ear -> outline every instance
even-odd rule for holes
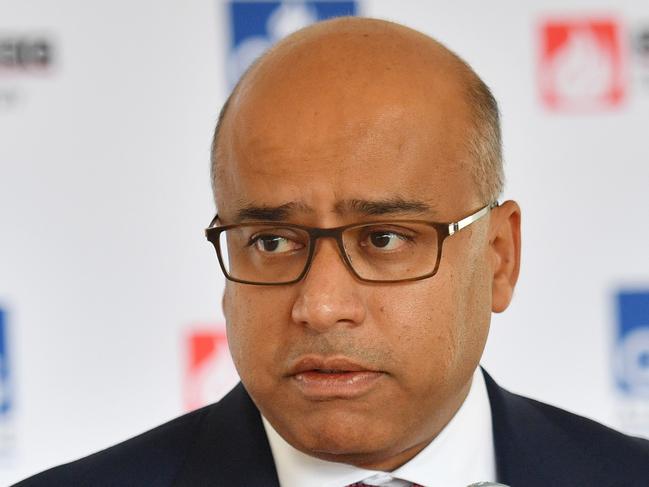
[[[490,221],[489,240],[493,275],[492,288],[492,311],[497,313],[505,310],[511,301],[519,273],[520,265],[521,243],[520,227],[521,213],[519,205],[515,202],[510,200],[505,202],[492,211]]]

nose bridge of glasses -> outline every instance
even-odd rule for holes
[[[313,264],[313,262],[319,252],[317,248],[322,248],[323,244],[328,241],[336,248],[336,252],[344,265],[348,268],[348,270],[353,272],[350,266],[349,258],[344,247],[344,243],[342,237],[343,227],[338,227],[334,228],[313,228],[309,230],[312,247],[310,268]],[[323,241],[318,245],[319,240]]]

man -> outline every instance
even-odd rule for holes
[[[487,87],[461,59],[427,36],[393,23],[368,19],[344,18],[313,25],[285,39],[263,56],[242,79],[222,111],[213,144],[213,181],[218,213],[207,231],[228,280],[223,299],[230,349],[243,383],[217,404],[189,414],[103,452],[44,473],[19,485],[278,486],[417,485],[449,487],[496,480],[511,486],[649,486],[649,442],[627,437],[590,421],[504,391],[477,367],[487,338],[491,313],[508,308],[520,269],[520,209],[513,200],[497,204],[503,182],[497,106]]]

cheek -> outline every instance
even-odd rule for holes
[[[490,310],[485,294],[484,271],[479,267],[446,266],[433,278],[386,290],[375,297],[371,308],[376,309],[375,318],[392,349],[392,354],[396,368],[395,374],[401,374],[403,384],[428,394],[435,389],[450,387],[455,383],[463,383],[476,367],[482,354],[488,330]]]
[[[231,284],[227,283],[224,295],[224,311],[229,348],[235,365],[240,376],[248,386],[271,387],[268,383],[273,375],[273,366],[277,364],[275,358],[282,348],[282,338],[286,338],[283,328],[287,325],[290,314],[290,308],[274,289],[254,286]]]
[[[471,371],[478,365],[486,344],[491,316],[491,294],[488,273],[488,268],[480,255],[469,255],[462,265],[456,267],[454,271],[454,281],[452,301],[454,309],[448,311],[453,314],[455,321],[455,339],[457,350],[455,367],[460,374]]]
[[[491,280],[489,276],[489,268],[485,262],[478,261],[476,265],[470,270],[471,276],[468,284],[463,291],[462,300],[466,303],[465,310],[466,317],[464,325],[462,329],[463,337],[467,347],[472,346],[480,349],[480,353],[484,349],[489,329],[491,317]]]
[[[391,345],[397,371],[407,382],[432,381],[438,383],[445,380],[448,371],[456,360],[456,355],[460,347],[458,331],[461,318],[454,306],[448,303],[454,303],[456,291],[454,287],[449,285],[440,285],[427,280],[388,290],[382,296],[377,297],[378,309],[376,320]]]

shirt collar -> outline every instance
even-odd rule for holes
[[[351,465],[326,461],[304,454],[287,443],[274,429],[266,419],[262,417],[263,423],[271,448],[281,487],[342,487],[356,482],[363,481],[386,487],[400,487],[404,484],[393,479],[402,479],[428,487],[464,487],[477,481],[495,481],[495,458],[490,406],[484,378],[479,367],[474,374],[470,390],[463,404],[443,430],[415,457],[394,471],[389,473],[363,469]]]

